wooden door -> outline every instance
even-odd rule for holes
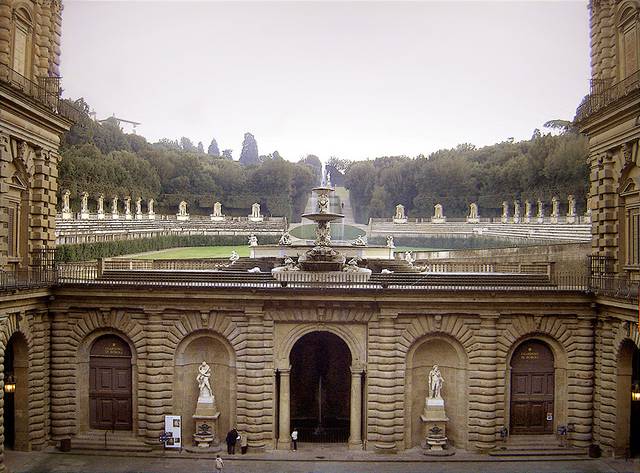
[[[90,427],[95,429],[114,430],[132,430],[132,384],[131,355],[128,345],[118,337],[112,336],[105,336],[97,340],[92,348],[90,362],[89,396],[90,404]]]
[[[553,432],[554,398],[555,376],[553,355],[547,345],[537,340],[531,340],[520,345],[512,357],[511,366],[511,402],[510,413],[512,434],[544,434]]]

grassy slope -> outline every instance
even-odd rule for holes
[[[164,250],[156,252],[149,252],[135,257],[142,259],[185,259],[208,258],[227,258],[231,255],[231,251],[235,249],[241,257],[249,257],[250,253],[250,246],[211,246],[207,247],[196,247],[176,248]]]

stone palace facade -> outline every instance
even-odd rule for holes
[[[593,254],[589,278],[562,285],[556,280],[487,279],[483,274],[424,287],[417,281],[392,284],[380,274],[376,284],[284,285],[270,282],[270,274],[230,274],[216,282],[171,279],[171,273],[145,273],[143,279],[127,278],[126,274],[108,279],[88,278],[89,266],[78,269],[83,277],[63,279],[49,272],[45,255],[54,244],[59,136],[71,125],[72,116],[50,84],[58,84],[61,3],[53,0],[3,1],[0,5],[0,187],[0,264],[2,280],[0,291],[0,389],[5,393],[0,403],[0,466],[3,448],[36,450],[70,441],[73,450],[107,449],[152,451],[161,448],[158,437],[165,430],[164,415],[182,415],[184,444],[191,445],[198,388],[194,380],[203,359],[212,367],[211,385],[220,411],[217,427],[221,437],[233,426],[246,433],[250,451],[288,447],[291,428],[299,428],[302,441],[343,442],[353,448],[390,453],[421,446],[425,435],[420,417],[427,392],[427,375],[435,363],[442,369],[450,444],[459,449],[489,453],[519,435],[553,436],[563,431],[570,446],[583,451],[597,444],[606,455],[640,454],[638,401],[632,401],[633,382],[640,382],[640,340],[637,292],[640,266],[638,141],[640,137],[639,1],[594,0],[591,6],[593,90],[580,107],[576,121],[590,141]]]

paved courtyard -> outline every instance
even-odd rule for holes
[[[426,473],[430,472],[447,473],[463,472],[484,473],[550,473],[554,472],[573,473],[605,473],[640,472],[640,461],[612,460],[608,459],[554,460],[547,459],[505,460],[484,456],[477,458],[467,455],[454,456],[446,459],[397,457],[393,462],[388,456],[383,457],[373,456],[367,459],[330,461],[331,455],[318,455],[308,452],[287,452],[276,459],[269,455],[245,457],[225,455],[225,472],[230,473],[398,473]],[[209,473],[214,471],[213,457],[204,459],[196,458],[154,457],[115,455],[86,455],[52,452],[20,452],[6,451],[6,463],[12,473],[161,473],[171,472]],[[318,460],[317,456],[326,456]]]

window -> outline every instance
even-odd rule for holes
[[[12,69],[25,77],[30,78],[31,64],[31,55],[32,43],[31,38],[32,26],[29,14],[23,9],[14,10],[13,21],[14,19],[13,46],[13,54]]]
[[[18,204],[10,201],[8,208],[8,258],[14,258],[18,257],[18,243],[19,239],[18,230],[18,223],[19,219],[18,210]]]
[[[628,239],[627,250],[627,265],[640,265],[640,208],[636,208],[628,209],[627,230]]]

